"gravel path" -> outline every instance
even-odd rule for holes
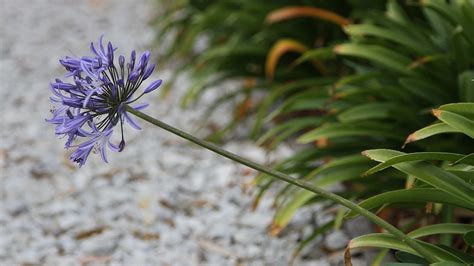
[[[308,224],[314,219],[312,210],[303,211],[281,237],[274,238],[265,234],[272,217],[271,197],[266,197],[256,213],[249,210],[253,198],[247,186],[254,173],[142,122],[143,131],[126,130],[127,146],[123,153],[110,153],[109,164],[103,163],[98,156],[93,155],[85,166],[79,169],[68,161],[69,152],[62,148],[64,140],[55,138],[52,127],[44,122],[50,108],[48,83],[63,73],[57,61],[63,55],[88,53],[88,43],[103,33],[119,48],[118,53],[127,53],[133,49],[142,52],[153,39],[153,29],[147,24],[154,11],[152,2],[144,1],[58,0],[52,1],[0,0],[0,75],[1,119],[0,152],[0,265],[235,265],[287,265],[298,239],[309,232]],[[182,87],[174,89],[166,100],[159,99],[157,95],[147,97],[151,105],[147,112],[181,128],[192,131],[198,126],[203,111],[197,107],[191,110],[181,110],[176,106],[188,80],[181,78]],[[323,243],[327,248],[338,250],[328,258],[315,247],[298,265],[334,265],[340,263],[341,253],[349,236],[340,231],[330,235]],[[249,143],[233,141],[226,148],[259,161],[268,158],[262,150]],[[170,74],[162,71],[154,76],[165,80]],[[283,156],[289,150],[282,148],[274,156]],[[212,95],[203,99],[202,106],[212,100]],[[213,119],[218,122],[225,119],[224,115]],[[152,59],[158,60],[156,53],[152,53]]]

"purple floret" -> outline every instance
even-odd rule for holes
[[[124,120],[135,129],[140,129],[138,122],[126,112],[125,105],[129,105],[161,85],[161,80],[154,81],[137,96],[134,96],[143,81],[149,77],[155,68],[154,64],[148,66],[150,55],[149,51],[144,52],[137,60],[135,51],[131,52],[129,63],[125,64],[125,58],[122,54],[118,58],[118,69],[114,64],[114,53],[116,49],[109,41],[105,48],[101,35],[97,47],[92,42],[90,46],[92,55],[79,58],[67,56],[59,61],[67,72],[65,76],[71,78],[73,82],[67,82],[57,79],[50,85],[52,93],[51,100],[54,106],[52,113],[53,117],[45,120],[56,126],[55,134],[67,137],[65,148],[76,148],[71,156],[71,160],[83,166],[91,152],[99,152],[103,160],[107,163],[106,151],[107,147],[118,152],[122,151],[125,145],[123,133],[123,126]],[[120,123],[121,140],[118,146],[110,141],[114,129]],[[131,107],[137,110],[145,108],[148,104],[142,103]]]

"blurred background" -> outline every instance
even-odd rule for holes
[[[102,0],[66,1],[26,1],[0,0],[1,95],[0,182],[0,265],[281,265],[287,265],[299,239],[310,230],[310,225],[326,217],[314,217],[313,213],[317,208],[303,212],[300,218],[294,221],[294,227],[280,237],[271,237],[267,232],[273,215],[271,198],[264,198],[255,212],[250,211],[254,196],[249,189],[255,173],[144,123],[142,132],[126,129],[127,148],[121,153],[109,153],[109,164],[105,164],[96,154],[91,155],[87,164],[80,169],[69,161],[70,151],[63,149],[63,140],[54,136],[54,128],[43,120],[50,116],[49,83],[65,74],[57,60],[67,55],[81,56],[89,54],[89,44],[102,34],[118,48],[117,53],[127,56],[133,48],[140,53],[150,48],[153,60],[160,63],[160,43],[156,43],[156,35],[161,30],[152,22],[160,19],[162,7],[155,1]],[[232,116],[232,111],[226,104],[204,125],[205,110],[224,91],[232,91],[234,84],[221,85],[222,92],[205,95],[199,103],[185,110],[181,108],[181,99],[192,82],[183,74],[161,99],[156,93],[145,98],[151,104],[147,112],[171,124],[202,136],[207,136],[212,126],[226,123]],[[230,150],[261,162],[268,162],[289,153],[291,149],[285,145],[269,154],[251,142],[243,140],[230,140],[224,146]],[[309,265],[328,265],[327,255],[321,250],[302,260]],[[332,250],[342,250],[349,236],[339,231],[327,245]],[[167,84],[172,74],[173,64],[167,63],[154,73],[153,78],[162,78]]]
[[[384,231],[341,207],[320,197],[240,166],[143,122],[141,131],[125,128],[126,147],[122,153],[109,153],[109,164],[93,153],[81,169],[69,161],[71,151],[63,149],[64,140],[54,136],[54,127],[44,121],[50,116],[49,83],[65,74],[58,61],[61,57],[89,55],[89,42],[96,42],[102,33],[127,58],[133,49],[140,53],[151,50],[151,60],[159,65],[150,80],[164,79],[161,88],[143,99],[151,104],[145,112],[172,125],[215,143],[233,152],[320,186],[376,212],[384,220],[438,248],[439,254],[474,261],[468,253],[474,242],[472,187],[472,126],[474,96],[474,3],[470,1],[444,1],[280,0],[137,0],[28,1],[0,0],[0,109],[0,265],[343,265],[351,259],[353,265],[380,265],[387,261],[428,264],[427,260],[396,239],[380,233]],[[395,162],[374,168],[378,163],[401,155],[400,151],[410,154],[403,158],[404,168]],[[456,114],[449,119],[440,120],[430,111],[435,108]]]

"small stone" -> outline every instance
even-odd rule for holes
[[[344,226],[346,229],[346,231],[352,239],[353,238],[361,235],[368,234],[374,232],[374,230],[373,226],[366,218],[362,217],[357,217],[357,218],[347,221]]]
[[[34,166],[30,171],[31,176],[36,179],[41,179],[50,178],[52,175],[51,170],[47,168],[47,166],[43,164],[38,164]]]
[[[66,213],[68,214],[61,215],[57,220],[60,228],[64,231],[68,230],[74,227],[80,223],[80,218],[77,214],[73,213]]]
[[[116,248],[120,239],[120,235],[115,232],[109,231],[96,236],[82,240],[82,243],[80,244],[80,248],[85,254],[95,256],[107,256],[112,254]]]
[[[337,231],[332,232],[327,235],[324,241],[324,244],[328,249],[333,250],[338,250],[344,248],[345,248],[348,243],[349,239],[341,230],[337,230]]]
[[[60,237],[57,244],[58,248],[62,253],[69,254],[73,253],[76,249],[77,250],[78,243],[72,237],[68,235],[64,235]]]
[[[11,216],[17,216],[28,211],[28,206],[22,203],[15,203],[8,206],[7,207],[8,211]]]

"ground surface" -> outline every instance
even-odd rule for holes
[[[103,33],[119,48],[119,53],[128,53],[132,48],[142,52],[152,42],[154,31],[148,24],[156,6],[146,1],[57,0],[53,1],[0,0],[0,96],[2,100],[0,114],[0,265],[103,265],[237,265],[287,265],[298,239],[309,232],[308,224],[312,217],[311,211],[301,213],[287,232],[278,238],[271,237],[266,233],[273,214],[270,197],[265,198],[256,213],[249,210],[253,198],[246,185],[252,179],[253,173],[211,153],[191,145],[167,133],[142,123],[144,129],[140,131],[126,130],[128,142],[123,153],[109,155],[110,164],[104,163],[94,154],[85,166],[79,169],[68,161],[69,151],[62,149],[63,141],[54,136],[53,127],[44,122],[50,108],[48,82],[64,74],[57,61],[60,57],[70,54],[81,55],[88,52],[88,43]],[[177,108],[179,96],[183,93],[181,86],[172,90],[168,98],[161,100],[155,95],[147,98],[151,105],[147,112],[181,128],[192,131],[198,127],[206,100],[188,111]],[[341,252],[348,240],[348,235],[340,230],[309,250],[307,258],[298,260],[297,265],[326,265],[340,263]],[[247,142],[231,141],[226,148],[262,162],[266,160],[265,152]],[[323,246],[336,251],[331,256],[318,250]],[[153,77],[166,79],[170,73],[158,72]],[[152,53],[153,60],[158,60],[158,54]],[[274,156],[284,156],[284,149]],[[179,84],[186,85],[186,77]]]

